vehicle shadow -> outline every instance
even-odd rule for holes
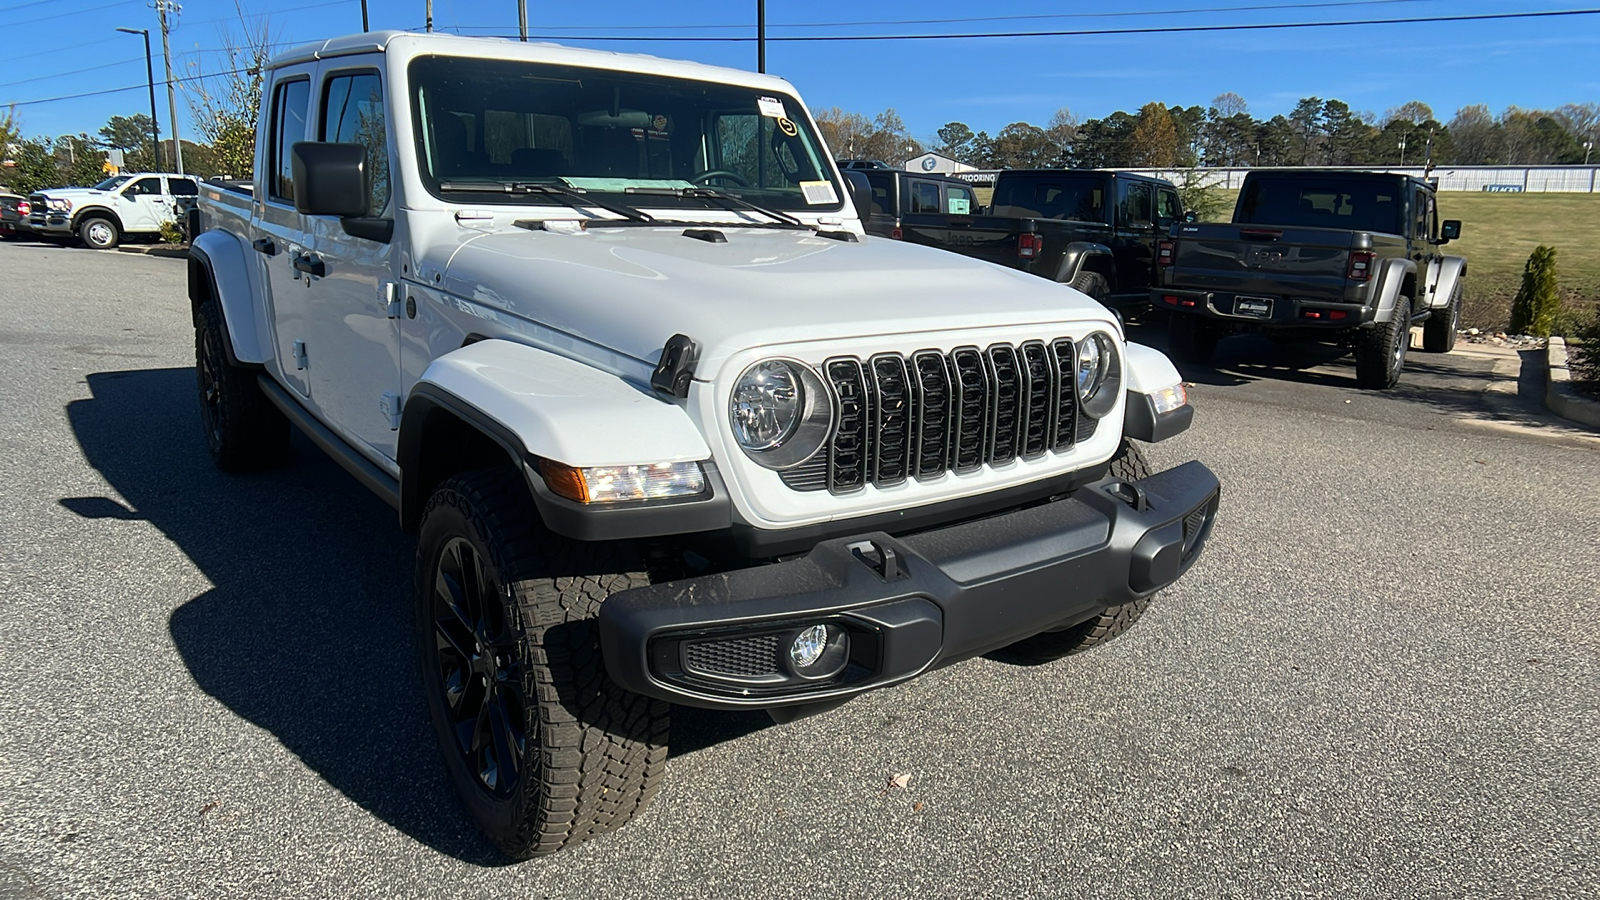
[[[477,834],[446,776],[422,696],[409,611],[413,542],[399,531],[394,512],[297,434],[291,463],[283,470],[246,476],[225,475],[213,467],[199,431],[192,368],[97,372],[86,377],[92,398],[69,403],[68,418],[84,454],[129,506],[107,497],[62,497],[60,505],[85,518],[139,518],[156,526],[191,559],[214,587],[183,604],[169,618],[172,642],[200,688],[245,720],[266,730],[333,787],[374,816],[440,852],[479,866],[503,865],[507,860]],[[771,719],[674,708],[674,755],[703,749],[769,725]]]

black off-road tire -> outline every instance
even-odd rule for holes
[[[1110,294],[1110,285],[1103,274],[1093,271],[1080,271],[1071,281],[1069,286],[1088,296],[1104,306]]]
[[[1458,280],[1453,288],[1448,305],[1443,309],[1435,309],[1423,328],[1422,348],[1425,352],[1436,353],[1447,353],[1453,350],[1456,342],[1462,302],[1462,286]]]
[[[1182,362],[1208,365],[1222,336],[1220,329],[1198,316],[1173,311],[1169,316],[1168,331],[1168,349],[1171,356]]]
[[[627,544],[571,541],[541,527],[521,476],[508,468],[481,470],[449,478],[431,495],[419,531],[415,576],[414,624],[427,704],[450,778],[471,818],[488,839],[509,856],[520,859],[550,854],[621,826],[643,811],[657,793],[664,773],[669,731],[669,705],[622,689],[608,678],[598,641],[596,615],[609,594],[649,583],[642,560]]]
[[[1358,333],[1355,348],[1357,385],[1365,389],[1384,390],[1391,388],[1398,382],[1410,341],[1411,304],[1409,298],[1401,296],[1397,298],[1391,321]]]
[[[216,302],[206,302],[200,308],[196,325],[196,377],[202,424],[208,448],[217,467],[228,472],[258,471],[278,466],[287,458],[290,444],[290,424],[285,416],[261,391],[255,370],[230,363],[226,347],[227,338]]]
[[[113,249],[120,243],[121,235],[120,229],[115,221],[103,216],[90,216],[79,222],[78,235],[87,248],[100,250]]]
[[[1155,593],[1138,599],[1109,607],[1097,616],[1059,631],[1044,632],[1017,642],[1006,648],[1007,654],[1029,662],[1044,662],[1083,652],[1105,643],[1128,631],[1140,618],[1155,598]],[[1110,476],[1133,482],[1146,478],[1151,474],[1146,459],[1138,446],[1125,438],[1110,465]]]

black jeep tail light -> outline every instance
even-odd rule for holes
[[[1364,282],[1370,279],[1375,255],[1374,251],[1353,251],[1350,256],[1346,275],[1349,280]]]

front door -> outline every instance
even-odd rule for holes
[[[135,179],[123,188],[117,210],[125,233],[153,233],[158,231],[161,223],[173,219],[171,208],[172,198],[164,192],[161,177],[152,175]]]
[[[310,276],[295,267],[295,261],[309,251],[305,217],[295,210],[290,147],[296,142],[307,140],[311,73],[314,63],[283,70],[272,89],[267,145],[258,155],[258,192],[253,201],[257,228],[252,244],[268,291],[277,365],[284,382],[305,398],[312,396],[307,368],[318,358],[317,348],[311,345],[307,312]]]
[[[316,356],[310,370],[312,390],[326,423],[379,464],[395,459],[400,398],[399,298],[392,243],[348,234],[341,219],[330,216],[307,216],[313,252],[325,274],[313,280],[307,309],[309,332],[315,339]],[[371,174],[368,218],[392,218],[389,137],[382,79],[376,68],[329,70],[322,79],[317,104],[316,140],[366,145],[368,169]]]

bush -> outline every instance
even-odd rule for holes
[[[171,244],[181,244],[185,242],[185,236],[182,230],[175,221],[163,221],[159,227],[159,234],[160,238],[164,243]]]
[[[1558,288],[1556,270],[1556,248],[1542,245],[1534,250],[1525,265],[1522,284],[1513,301],[1509,329],[1511,333],[1548,337],[1561,302]]]
[[[1600,385],[1600,303],[1571,317],[1567,331],[1568,343],[1568,364],[1573,377],[1577,381]]]

